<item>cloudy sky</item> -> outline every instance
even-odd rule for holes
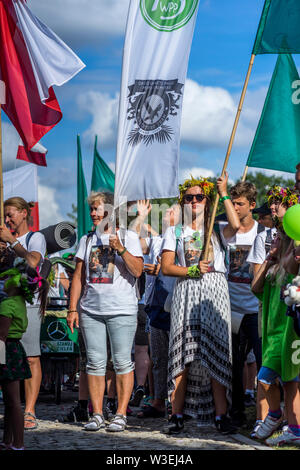
[[[38,168],[40,213],[42,226],[64,220],[76,198],[76,137],[79,133],[81,137],[84,169],[88,188],[90,187],[94,139],[98,134],[98,151],[112,169],[115,162],[118,108],[124,38],[129,0],[27,0],[28,5],[35,14],[61,37],[86,64],[86,68],[64,86],[54,88],[63,113],[63,120],[43,138],[42,143],[48,150],[47,160],[48,168]],[[247,70],[264,0],[200,0],[200,4],[190,58],[183,105],[180,165],[180,179],[189,174],[209,176],[220,175],[242,87]],[[242,175],[275,64],[277,56],[265,55],[256,57],[243,111],[228,168],[230,179],[236,179]],[[18,139],[15,131],[4,115],[3,122],[4,170],[10,170],[21,164],[15,160]]]

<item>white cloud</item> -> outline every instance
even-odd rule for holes
[[[64,220],[60,210],[59,206],[56,201],[56,193],[55,189],[47,187],[48,186],[38,184],[38,189],[39,211],[40,227],[41,229],[47,227],[47,226],[56,224]]]
[[[71,44],[84,45],[88,44],[97,47],[104,38],[124,34],[126,22],[129,0],[62,0],[52,0],[48,2],[39,0],[29,0],[28,5],[34,14],[57,34],[63,39]]]
[[[182,140],[188,142],[204,147],[217,147],[222,146],[228,143],[232,131],[233,125],[237,110],[237,97],[233,96],[225,88],[203,86],[193,80],[187,79],[185,89],[183,104],[181,136]],[[252,94],[252,100],[248,99],[239,123],[238,131],[236,137],[235,144],[239,146],[247,146],[252,140],[259,116],[259,111],[257,111],[257,105],[261,103],[263,92]]]
[[[186,179],[190,179],[191,175],[195,178],[200,177],[207,177],[207,178],[216,176],[215,175],[215,174],[212,170],[204,168],[196,167],[191,167],[193,168],[188,168],[180,169],[179,174],[179,182],[181,183]]]
[[[102,145],[107,145],[111,144],[116,140],[118,117],[119,96],[117,93],[114,98],[109,96],[109,95],[94,91],[90,91],[79,95],[77,101],[80,110],[92,115],[92,125],[87,129],[83,135],[84,138],[89,141],[93,141],[95,136],[98,135]]]

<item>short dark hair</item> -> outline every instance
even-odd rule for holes
[[[256,202],[257,192],[256,186],[252,183],[251,182],[243,181],[244,182],[239,182],[230,189],[231,199],[236,199],[240,197],[244,197],[250,202],[248,203]]]

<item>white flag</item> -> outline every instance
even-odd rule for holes
[[[115,185],[115,207],[128,200],[148,199],[174,197],[178,195],[178,178],[180,130],[183,95],[190,50],[197,13],[199,0],[131,0],[129,10],[125,40],[119,114],[119,119]]]
[[[0,81],[0,105],[5,104],[6,101],[5,96],[5,82],[1,80]]]

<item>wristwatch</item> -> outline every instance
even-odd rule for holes
[[[20,243],[19,240],[15,240],[14,242],[10,244],[10,247],[13,248],[18,244]]]

